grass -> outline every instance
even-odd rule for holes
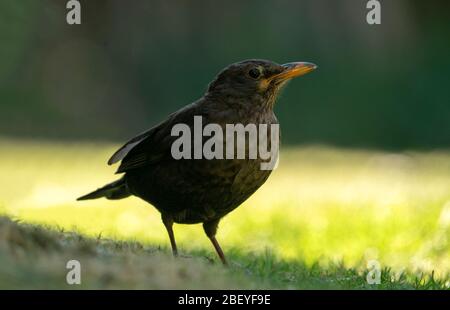
[[[116,201],[98,200],[75,203],[76,197],[114,179],[114,167],[109,167],[104,163],[116,146],[105,144],[77,144],[4,140],[0,141],[0,167],[3,176],[0,180],[0,212],[9,217],[0,219],[0,288],[74,288],[65,283],[65,263],[70,259],[79,259],[82,265],[82,285],[76,288],[256,288],[395,289],[449,289],[450,283],[450,151],[392,153],[319,147],[283,148],[279,167],[258,192],[221,222],[218,238],[233,265],[226,270],[218,263],[212,248],[199,225],[175,225],[175,232],[183,257],[175,260],[171,258],[166,234],[156,210],[136,197]],[[382,269],[380,285],[369,285],[366,280],[369,260],[378,260]]]

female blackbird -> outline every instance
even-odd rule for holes
[[[172,227],[174,222],[188,224],[203,223],[204,231],[214,246],[222,262],[227,263],[224,255],[215,237],[220,219],[237,207],[255,192],[266,180],[270,174],[271,170],[262,170],[260,164],[265,161],[260,157],[239,159],[202,158],[198,159],[175,159],[171,151],[172,143],[178,138],[172,134],[172,128],[178,124],[186,124],[191,130],[194,126],[194,117],[201,117],[202,124],[217,124],[225,130],[226,124],[244,124],[266,125],[278,124],[273,108],[277,95],[282,87],[291,78],[305,74],[315,69],[316,65],[304,62],[298,62],[281,65],[265,60],[246,60],[229,66],[222,70],[210,84],[205,95],[193,103],[172,114],[164,121],[127,142],[108,161],[109,165],[122,161],[116,173],[124,173],[122,178],[77,199],[82,200],[104,197],[108,199],[120,199],[134,195],[150,203],[159,210],[170,239],[173,254],[177,256],[177,248]],[[244,141],[247,151],[251,141]]]

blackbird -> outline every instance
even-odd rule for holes
[[[161,217],[169,236],[173,254],[178,255],[173,229],[173,223],[193,224],[202,222],[204,231],[212,243],[223,264],[227,264],[224,254],[215,236],[220,219],[236,208],[254,193],[267,179],[272,170],[262,170],[260,164],[263,160],[260,156],[256,158],[226,159],[215,158],[211,159],[175,159],[171,151],[172,144],[178,137],[172,135],[172,128],[177,124],[186,124],[192,129],[194,125],[194,117],[201,117],[203,124],[218,124],[223,128],[228,124],[279,124],[272,108],[281,88],[291,78],[305,74],[317,68],[315,64],[304,62],[296,62],[280,65],[271,61],[254,59],[231,64],[220,72],[209,85],[203,97],[172,114],[164,121],[131,139],[111,156],[108,162],[109,165],[122,161],[116,173],[125,173],[120,179],[77,199],[84,200],[104,197],[108,199],[120,199],[133,195],[137,196],[151,204],[161,213]]]

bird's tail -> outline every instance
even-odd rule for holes
[[[102,187],[92,192],[76,199],[79,201],[82,200],[96,199],[99,198],[104,197],[111,200],[115,200],[125,198],[131,195],[128,189],[128,187],[124,178],[120,178],[122,179],[117,180]]]

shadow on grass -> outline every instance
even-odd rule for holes
[[[408,273],[396,274],[386,267],[381,274],[381,285],[369,285],[366,280],[366,271],[346,267],[341,263],[324,266],[318,263],[308,266],[300,260],[292,261],[278,259],[270,250],[260,253],[249,253],[236,249],[229,250],[228,255],[231,265],[228,269],[222,266],[212,252],[205,249],[187,251],[188,255],[174,259],[170,254],[169,249],[133,242],[123,242],[100,238],[88,238],[76,233],[46,228],[41,226],[19,223],[2,216],[0,220],[0,289],[7,289],[445,289],[445,281],[434,278],[433,274],[419,275]],[[67,261],[77,259],[81,265],[82,285],[70,285],[66,283]]]

